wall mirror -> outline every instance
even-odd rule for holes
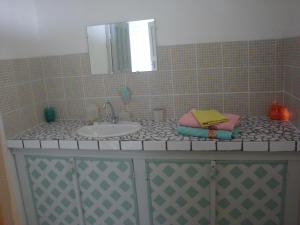
[[[92,74],[108,74],[128,72],[132,72],[153,71],[157,70],[157,54],[156,50],[157,46],[155,20],[153,19],[146,20],[142,20],[101,25],[89,26],[87,28],[88,41],[91,69]]]

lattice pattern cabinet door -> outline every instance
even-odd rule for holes
[[[61,158],[38,156],[25,156],[26,160],[27,170],[29,177],[32,196],[37,217],[37,221],[39,225],[80,225],[79,216],[74,185],[72,165],[68,159]]]
[[[135,186],[133,174],[133,166],[131,160],[111,160],[92,158],[94,159],[84,158],[80,158],[76,160],[83,210],[86,225],[97,225],[101,224],[110,225],[137,225],[138,221],[137,204]]]
[[[151,160],[147,162],[148,184],[150,207],[150,215],[153,225],[183,225],[187,224],[200,225],[208,225],[210,220],[210,184],[209,180],[210,162],[193,162],[192,160],[188,161],[161,161]]]
[[[249,225],[281,225],[283,218],[283,208],[285,189],[286,168],[287,166],[285,162],[249,162],[245,161],[237,162],[228,162],[218,162],[217,166],[218,172],[216,189],[217,193],[216,197],[217,201],[217,225],[228,225],[232,224]]]

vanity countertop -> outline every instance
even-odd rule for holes
[[[52,143],[59,143],[56,145],[61,148],[60,143],[68,143],[77,142],[76,146],[80,149],[80,143],[85,144],[89,142],[93,143],[98,142],[97,146],[101,149],[101,143],[119,143],[120,149],[128,151],[131,145],[134,150],[150,148],[165,148],[168,150],[181,150],[181,148],[193,150],[195,148],[211,150],[227,150],[240,150],[261,148],[270,151],[274,143],[281,145],[273,149],[279,149],[285,147],[295,151],[297,148],[297,141],[300,145],[300,132],[291,124],[287,122],[275,121],[271,121],[266,117],[243,117],[241,120],[241,134],[240,138],[229,141],[217,140],[213,140],[204,138],[186,137],[176,134],[177,121],[173,120],[158,123],[151,120],[139,120],[142,127],[139,131],[133,134],[119,137],[101,138],[88,138],[77,135],[75,130],[87,124],[87,122],[70,120],[66,121],[60,121],[49,124],[42,124],[26,131],[12,140],[8,140],[9,147],[16,147],[16,141],[23,141],[22,146],[26,149],[26,142],[29,143],[33,141],[38,141],[43,149],[43,143],[47,147],[46,143],[50,144],[49,149],[51,146],[51,140],[53,147],[57,146]],[[110,146],[105,144],[105,149]]]

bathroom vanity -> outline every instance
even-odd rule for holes
[[[87,124],[83,121],[60,121],[49,125],[44,124],[27,131],[13,140],[8,140],[8,145],[15,157],[26,217],[27,225],[56,224],[113,224],[120,225],[139,224],[143,225],[176,224],[294,224],[298,224],[300,182],[299,178],[300,164],[300,133],[289,123],[271,121],[262,117],[244,117],[241,122],[241,138],[228,141],[184,137],[175,133],[176,121],[171,120],[160,123],[148,120],[137,121],[141,124],[141,129],[133,134],[119,137],[101,138],[86,138],[76,134],[77,129]]]

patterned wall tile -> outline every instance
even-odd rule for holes
[[[275,91],[275,85],[274,87],[276,76],[276,67],[272,66],[265,66],[263,67],[250,67],[249,70],[249,83],[250,91],[256,92],[263,91]]]
[[[44,122],[45,122],[44,113],[44,109],[48,106],[47,103],[48,102],[39,102],[41,103],[36,103],[35,105],[35,109],[37,121],[38,124]]]
[[[287,65],[288,54],[287,47],[287,39],[279,39],[278,41],[277,39],[276,56],[277,56],[276,58],[277,62],[276,60],[276,65]]]
[[[300,89],[300,68],[292,67],[288,67],[286,68],[285,81],[285,91],[286,91],[291,94],[299,98],[300,98],[299,87]]]
[[[248,66],[248,42],[246,41],[239,41],[235,42],[228,42],[222,43],[223,53],[223,66],[226,67],[243,67]]]
[[[172,95],[173,93],[173,76],[171,71],[157,71],[155,72],[150,72],[146,74],[148,74],[148,78],[150,93],[150,95]]]
[[[151,117],[151,108],[165,104],[167,111],[173,118],[175,112],[176,118],[192,107],[198,107],[198,100],[201,107],[215,108],[221,111],[229,105],[229,109],[238,112],[238,108],[234,108],[229,99],[236,92],[258,92],[260,101],[252,99],[251,109],[259,109],[261,104],[269,103],[268,96],[273,95],[282,102],[283,95],[278,97],[275,92],[283,90],[283,84],[286,83],[285,90],[298,97],[298,80],[296,76],[298,72],[297,65],[300,46],[299,38],[292,38],[288,39],[253,41],[242,41],[234,42],[193,44],[173,46],[158,46],[158,61],[159,71],[140,73],[90,76],[90,65],[88,53],[59,56],[12,60],[0,60],[0,100],[0,107],[5,113],[18,109],[22,106],[30,103],[24,94],[22,100],[18,101],[18,97],[13,91],[19,89],[16,80],[16,74],[20,82],[36,81],[31,83],[36,109],[49,99],[49,103],[55,103],[59,109],[60,118],[68,118],[67,103],[65,99],[73,100],[78,99],[83,99],[84,103],[102,101],[106,99],[111,100],[117,109],[133,111],[137,108],[139,117]],[[125,106],[119,97],[120,91],[126,84],[132,90],[133,94],[143,97],[137,102],[132,102],[131,106]],[[247,79],[248,59],[250,63],[249,84]],[[241,110],[244,104],[240,97],[234,100],[242,104]],[[46,93],[41,82],[44,77]],[[283,61],[289,62],[290,67],[283,65]],[[11,86],[10,90],[1,87]],[[191,96],[197,96],[201,95],[194,100]],[[264,94],[265,91],[274,93]],[[14,95],[17,101],[13,102]],[[69,76],[76,76],[71,79]]]
[[[99,119],[104,119],[105,113],[104,109],[103,108],[103,104],[105,103],[106,99],[104,98],[87,98],[85,99],[86,111],[91,105],[94,106],[98,107],[98,113]],[[112,102],[113,106],[116,107],[116,111],[118,109],[116,104]]]
[[[62,78],[50,78],[52,79],[47,79],[45,80],[46,88],[48,99],[49,100],[61,100],[65,98],[64,81],[64,79]]]
[[[130,103],[128,105],[128,110],[131,114],[134,120],[135,119],[149,119],[151,118],[150,105],[150,97],[148,96],[133,96]]]
[[[0,60],[0,74],[3,73],[9,73],[14,72],[14,60]]]
[[[300,100],[295,98],[296,97],[289,95],[291,94],[285,93],[284,100],[285,106],[286,104],[288,108],[291,113],[291,120],[298,129],[300,129],[300,116],[299,118],[300,110]]]
[[[191,44],[190,45],[186,45],[174,46],[171,47],[172,65],[173,70],[195,70],[196,68],[196,50],[195,45]]]
[[[56,111],[57,115],[57,119],[59,120],[68,119],[67,114],[66,102],[64,101],[56,101],[50,100],[48,103],[49,106],[54,107],[54,108]]]
[[[45,57],[41,58],[42,62],[42,65],[45,78],[50,78],[62,76],[62,75],[61,56],[47,56],[49,57]]]
[[[16,81],[15,77],[15,73],[12,60],[0,60],[0,87],[11,86],[9,85],[14,85]]]
[[[276,76],[274,80],[275,84],[274,85],[274,90],[277,91],[282,91],[284,90],[284,86],[286,73],[286,66],[276,66]]]
[[[164,46],[159,46],[157,49],[157,55],[158,65],[158,69],[159,71],[170,70],[172,69],[171,49],[170,47]]]
[[[13,61],[14,66],[15,76],[17,83],[22,83],[30,80],[30,74],[29,59],[17,59]]]
[[[185,70],[183,71],[174,71],[173,76],[173,80],[174,94],[192,94],[197,93],[198,87],[198,81],[197,74],[196,70]]]
[[[129,74],[126,74],[126,85],[130,90],[132,95],[149,95],[148,77],[148,73],[133,73]]]
[[[64,83],[65,95],[66,99],[78,99],[83,98],[84,95],[83,90],[83,82],[81,77],[71,77],[69,78],[64,78]]]
[[[199,88],[198,92],[201,93],[212,93],[223,92],[223,78],[222,69],[214,68],[210,68],[212,69],[199,69],[198,72],[198,88]]]
[[[294,37],[296,38],[292,38],[286,39],[287,58],[287,65],[293,66],[297,66],[300,67],[300,37]]]
[[[117,114],[121,112],[122,111],[127,111],[127,105],[124,104],[121,97],[108,97],[104,100],[106,101],[110,101],[112,104]],[[104,117],[105,113],[105,112],[103,108],[102,107],[104,103],[103,101],[103,103],[100,108],[101,108],[100,111],[102,111]],[[110,112],[107,108],[107,113],[111,113]]]
[[[9,138],[13,138],[16,134],[20,132],[22,129],[20,125],[21,121],[19,112],[17,111],[13,111],[9,113],[3,115],[3,122],[6,136]]]
[[[24,108],[22,108],[19,110],[21,121],[20,119],[20,123],[22,130],[24,130],[29,129],[33,127],[37,124],[37,118],[35,109],[34,105],[30,105]]]
[[[80,55],[78,54],[74,54],[70,55],[65,55],[61,56],[62,72],[64,76],[78,76],[82,74],[81,67]]]
[[[276,40],[260,40],[256,41],[250,41],[249,44],[249,66],[258,66],[275,65],[276,61]]]
[[[199,104],[198,95],[175,95],[174,98],[175,114],[175,118],[179,118],[184,114],[194,108],[198,108],[199,106]]]
[[[222,47],[221,43],[206,43],[202,44],[197,44],[196,47],[197,61],[197,65],[198,69],[203,68],[222,67]]]
[[[126,80],[124,74],[115,74],[111,75],[104,75],[104,82],[105,92],[106,96],[120,96],[120,91],[125,85]]]
[[[19,100],[17,88],[13,86],[14,87],[6,87],[0,88],[0,112],[5,113],[15,110],[19,107]]]
[[[270,93],[250,93],[250,115],[263,116],[267,116],[267,115],[269,108],[273,102],[274,102],[282,103],[282,94]]]
[[[248,88],[248,69],[247,67],[243,67],[241,68],[224,68],[224,91],[227,92],[245,92],[249,91]]]
[[[80,53],[81,69],[82,75],[86,76],[87,75],[91,75],[91,70],[90,61],[89,54],[87,53],[82,53],[81,55]]]
[[[221,112],[223,112],[223,103],[224,105],[223,98],[223,94],[200,94],[199,97],[199,108],[204,110],[211,109],[215,109]]]
[[[168,118],[173,119],[174,117],[175,110],[174,107],[174,97],[172,96],[152,96],[151,99],[151,111],[156,108],[163,108],[164,110],[164,118]]]
[[[105,95],[104,80],[103,76],[91,75],[90,76],[84,77],[83,80],[84,90],[85,96],[86,98],[95,97],[104,97]]]
[[[66,103],[67,118],[69,119],[78,120],[84,120],[86,117],[86,107],[84,102],[85,101],[77,99],[79,100],[67,100]]]
[[[40,81],[36,81],[32,82],[32,89],[34,98],[34,102],[36,103],[40,103],[46,101],[47,97],[46,94],[46,90],[45,85],[43,80],[38,80]]]
[[[29,59],[30,75],[30,79],[33,81],[43,79],[43,74],[42,63],[40,58],[31,58]]]
[[[18,93],[20,104],[21,107],[29,105],[32,105],[34,102],[34,98],[32,86],[30,83],[26,83],[28,84],[25,84],[17,86],[18,90]]]
[[[232,113],[240,115],[248,115],[249,113],[249,101],[248,94],[246,93],[241,93],[237,94],[224,94],[224,112]]]

